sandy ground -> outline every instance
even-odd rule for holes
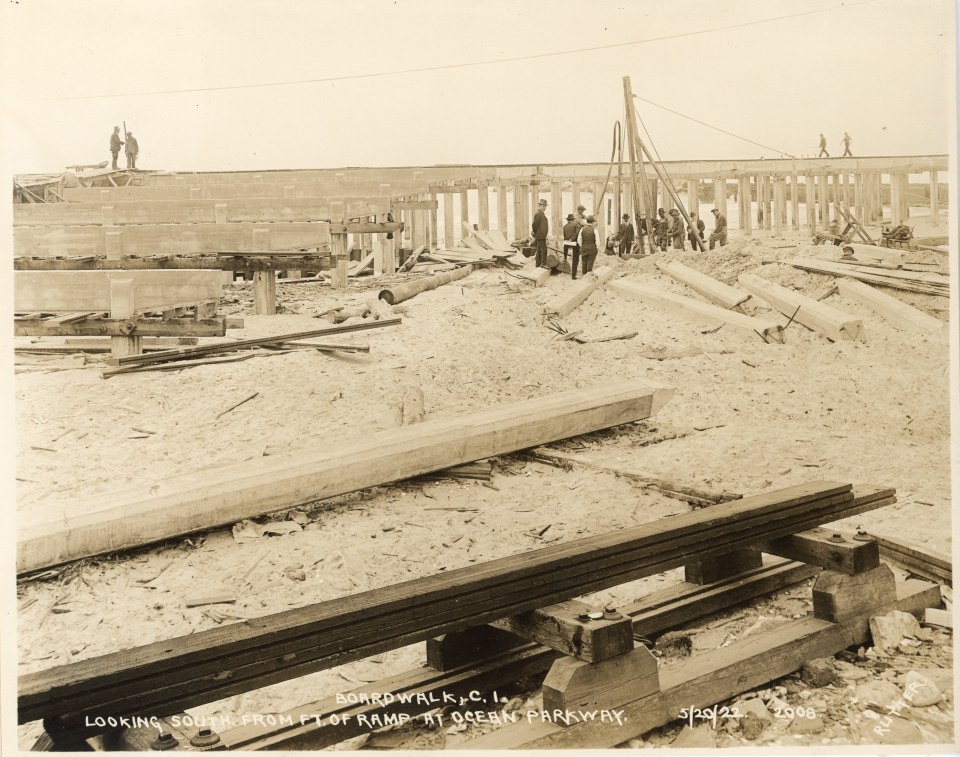
[[[786,330],[786,345],[772,344],[600,290],[562,322],[591,336],[631,329],[636,338],[582,345],[557,340],[540,315],[542,305],[570,284],[568,276],[554,276],[540,289],[499,269],[486,269],[404,303],[403,326],[340,337],[344,342],[370,344],[370,353],[352,357],[302,350],[193,369],[102,378],[98,358],[57,357],[25,358],[17,366],[18,511],[234,462],[331,444],[398,424],[400,391],[406,383],[422,387],[428,420],[573,388],[587,392],[604,382],[629,378],[675,388],[675,395],[655,419],[557,445],[691,486],[755,493],[817,479],[895,486],[899,503],[846,524],[950,553],[948,338],[900,332],[871,312],[834,294],[825,302],[864,319],[868,341],[833,343],[795,323]],[[185,608],[185,599],[200,592],[238,589],[239,602],[218,608],[245,619],[685,512],[689,505],[609,474],[582,469],[565,471],[507,456],[496,459],[492,487],[476,481],[404,482],[359,492],[276,517],[297,520],[303,530],[241,542],[226,528],[111,557],[81,561],[51,579],[19,586],[19,670],[22,674],[216,626],[207,608]],[[745,270],[818,297],[833,280],[772,261],[824,251],[790,231],[780,238],[762,232],[710,253],[670,252],[628,262],[601,255],[597,265],[612,265],[620,276],[698,297],[656,269],[655,261],[680,260],[730,284]],[[196,712],[233,719],[247,712],[278,712],[423,663],[423,644],[205,706]],[[222,312],[243,313],[246,327],[233,338],[315,329],[324,310],[373,298],[383,282],[359,280],[345,293],[315,283],[278,286],[282,315],[253,317],[250,284],[230,286]],[[738,626],[699,639],[697,648],[714,648],[761,617],[788,618],[809,610],[809,583],[736,614]],[[860,726],[837,714],[833,730],[803,736],[773,731],[775,743],[860,743]],[[621,605],[679,579],[678,571],[602,592],[597,599]],[[884,290],[945,321],[948,299]],[[401,743],[416,746],[448,746],[471,733],[418,734]],[[928,666],[950,665],[953,645],[945,638]],[[20,746],[29,747],[39,730],[35,723],[20,728]],[[675,730],[649,736],[651,746],[677,738]],[[748,743],[728,728],[719,745]],[[919,252],[909,258],[946,263],[939,253]],[[255,391],[259,396],[218,418],[219,413]],[[931,744],[941,731],[927,729],[922,738]],[[952,701],[939,706],[952,723]],[[665,359],[641,357],[658,350]]]

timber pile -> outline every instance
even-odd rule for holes
[[[672,397],[673,389],[653,388],[633,380],[596,388],[588,397],[579,391],[567,391],[447,419],[428,421],[368,435],[356,440],[284,456],[276,456],[152,482],[81,501],[55,502],[35,508],[19,522],[18,572],[26,572],[91,555],[115,551],[218,526],[347,493],[558,440],[652,417]],[[163,352],[136,357],[141,361],[155,360]]]
[[[780,538],[894,503],[894,490],[827,482],[813,482],[722,504],[654,522],[423,578],[261,618],[256,621],[200,632],[23,676],[19,679],[18,717],[20,724],[44,718],[48,731],[91,735],[88,717],[171,713],[435,637],[447,632],[508,617],[687,564]]]
[[[841,296],[859,303],[873,310],[899,329],[936,334],[943,334],[946,330],[946,323],[910,306],[891,296],[879,291],[860,281],[844,278],[837,281],[837,287]]]
[[[473,271],[473,265],[467,265],[451,271],[446,271],[395,286],[380,291],[378,298],[390,305],[397,304],[413,297],[420,293],[431,290],[448,283],[464,278]]]
[[[805,258],[796,258],[783,262],[800,269],[835,276],[847,277],[882,286],[945,297],[949,297],[950,277],[939,273],[880,269],[875,267]]]
[[[658,269],[689,287],[717,305],[727,309],[736,308],[751,297],[750,293],[739,290],[714,279],[677,261],[672,261],[667,264],[656,263]]]

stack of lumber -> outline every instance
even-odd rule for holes
[[[484,248],[500,255],[512,255],[517,251],[510,244],[503,234],[498,230],[473,230],[472,237],[478,241]]]
[[[216,628],[22,676],[18,686],[19,723],[44,719],[46,728],[63,732],[88,733],[89,718],[105,715],[168,714],[432,638],[448,632],[505,618],[678,567],[694,559],[721,555],[888,505],[896,500],[892,489],[819,481],[766,493],[657,521],[332,600],[224,628]],[[418,431],[429,424],[407,427]]]
[[[116,492],[101,494],[82,500],[51,501],[33,509],[19,522],[18,572],[27,572],[87,556],[133,547],[348,493],[610,427],[650,418],[670,399],[674,390],[653,387],[634,381],[622,381],[596,388],[587,396],[577,389],[444,419],[430,420],[288,455],[276,456],[147,482]],[[140,356],[152,360],[162,353]]]
[[[940,273],[896,270],[891,270],[836,261],[833,262],[808,258],[795,258],[784,262],[800,269],[830,275],[853,278],[861,281],[886,287],[940,296],[949,298],[950,281],[949,276]]]

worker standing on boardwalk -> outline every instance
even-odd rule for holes
[[[593,270],[593,266],[599,250],[599,243],[595,226],[595,217],[591,215],[586,218],[586,225],[580,228],[577,240],[582,260],[582,273],[584,275]]]
[[[119,170],[118,163],[118,158],[121,147],[124,143],[120,138],[120,127],[116,125],[110,139],[110,151],[112,154],[112,170]]]
[[[821,132],[819,146],[820,152],[818,157],[824,157],[822,156],[830,157],[829,153],[827,150],[827,144],[825,136]]]
[[[545,214],[545,210],[547,206],[547,200],[541,199],[538,204],[538,209],[533,219],[532,226],[532,234],[536,250],[535,266],[540,267],[546,267],[547,251],[547,239],[549,227],[549,222]]]
[[[727,245],[727,220],[719,209],[715,208],[711,211],[714,215],[715,219],[715,228],[709,238],[709,249],[713,250],[718,241],[721,247]]]
[[[128,170],[136,169],[136,161],[139,150],[138,142],[137,141],[131,132],[126,132],[126,145],[125,150]]]
[[[630,253],[635,239],[635,231],[630,219],[629,214],[624,213],[622,217],[622,222],[619,229],[619,254],[621,258]]]
[[[571,213],[567,217],[567,223],[563,226],[564,252],[564,257],[566,261],[568,253],[572,253],[571,277],[575,280],[577,277],[577,272],[580,256],[580,248],[577,240],[582,227],[576,219],[575,215]]]
[[[852,139],[849,134],[845,132],[843,137],[842,142],[844,146],[844,152],[842,157],[853,157],[852,153],[850,149],[850,144],[852,143]]]

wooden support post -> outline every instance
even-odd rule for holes
[[[276,314],[276,276],[274,270],[267,270],[265,271],[255,271],[253,275],[255,310],[256,315],[271,315]]]
[[[521,239],[530,234],[530,229],[526,227],[523,207],[524,205],[525,191],[521,183],[515,182],[512,187],[513,219],[513,239]]]
[[[543,710],[550,712],[557,710],[589,711],[610,710],[641,697],[651,695],[661,691],[656,658],[645,646],[639,646],[628,653],[596,663],[590,663],[570,657],[564,657],[554,662],[543,683]]]
[[[814,617],[833,623],[840,623],[850,618],[872,611],[897,600],[896,578],[889,566],[882,564],[874,568],[852,575],[830,570],[823,571],[817,579],[813,588]]]
[[[832,220],[836,221],[839,223],[843,220],[840,214],[839,205],[842,200],[842,192],[840,184],[840,174],[834,174],[832,178],[832,195],[833,205]]]
[[[933,227],[939,226],[939,192],[938,171],[931,169],[929,179],[929,190],[930,214]]]
[[[799,206],[799,189],[798,184],[799,176],[795,171],[791,176],[790,185],[791,222],[792,228],[797,231],[800,229]]]
[[[428,250],[436,250],[439,245],[438,216],[438,209],[435,207],[429,211],[430,218],[429,229],[429,235],[430,241]],[[428,195],[429,199],[436,203],[437,201],[437,192],[432,192]]]
[[[829,223],[829,206],[828,183],[828,176],[825,174],[820,174],[818,178],[819,188],[818,196],[819,202],[819,222],[818,226],[826,227]]]
[[[889,190],[885,188],[884,173],[878,172],[876,177],[877,207],[876,222],[880,223],[884,222],[886,211],[886,202],[888,194],[892,194],[892,178],[891,181],[891,186]]]
[[[576,212],[576,208],[581,204],[581,199],[580,195],[581,191],[581,186],[579,182],[573,180],[572,185],[572,206],[569,212]]]
[[[699,218],[700,213],[699,190],[699,180],[696,178],[690,178],[687,183],[688,205],[687,209],[689,214],[690,212],[696,213]]]
[[[373,268],[374,276],[380,276],[385,272],[384,250],[378,235],[372,235]],[[363,253],[361,253],[361,260],[363,257]]]
[[[704,558],[700,557],[684,565],[684,581],[701,585],[717,582],[757,568],[762,567],[762,554],[759,549],[750,547],[736,550],[729,553]]]
[[[774,210],[772,201],[773,197],[773,176],[766,176],[763,181],[764,203],[764,222],[763,224],[764,230],[772,230]]]
[[[478,187],[478,200],[479,222],[479,229],[486,230],[490,228],[489,197],[489,188],[485,183],[481,183]]]
[[[863,173],[857,173],[853,175],[854,191],[854,203],[856,215],[866,223],[867,215],[864,210]]]
[[[805,175],[805,205],[808,235],[812,237],[816,234],[817,228],[816,209],[817,209],[816,186],[816,176],[808,172]]]
[[[498,220],[497,229],[503,234],[505,238],[510,239],[508,232],[508,214],[507,210],[508,204],[508,189],[506,185],[498,183],[496,188],[497,192],[497,218]]]
[[[741,212],[741,225],[742,233],[746,236],[752,236],[752,191],[751,180],[749,176],[742,176],[739,197],[739,201]]]
[[[902,173],[891,173],[891,220],[893,225],[903,224],[906,219],[903,213],[903,203],[902,199],[903,191]]]
[[[135,312],[135,281],[131,278],[111,278],[110,283],[110,318],[115,319],[122,319],[131,318]],[[111,336],[111,355],[116,358],[142,354],[142,336]]]
[[[904,222],[909,221],[911,216],[910,207],[911,194],[910,189],[910,178],[909,173],[903,172],[901,174],[901,201],[902,205],[901,212],[901,216],[904,220]]]
[[[842,176],[842,188],[843,204],[845,209],[849,210],[851,206],[850,176],[845,172]]]
[[[617,612],[607,613],[603,619],[591,619],[586,615],[599,609],[577,600],[570,600],[492,622],[491,626],[540,644],[582,661],[595,663],[626,654],[634,648],[633,629],[630,617]]]
[[[444,191],[443,196],[444,243],[444,248],[452,248],[455,242],[454,233],[454,210],[453,193]]]
[[[783,229],[782,224],[782,212],[785,207],[784,188],[784,180],[782,176],[773,177],[774,210],[773,211],[773,227],[774,235],[778,237],[782,236]]]
[[[717,176],[714,180],[714,205],[726,219],[728,217],[727,210],[726,183],[726,179]]]
[[[460,219],[461,223],[457,225],[459,234],[461,239],[465,238],[465,224],[470,227],[470,217],[469,188],[463,188],[460,192]]]
[[[557,237],[562,238],[562,228],[563,224],[561,212],[562,194],[562,185],[560,181],[553,181],[551,184],[551,197],[550,201],[551,207],[551,217],[550,233]]]
[[[349,245],[347,233],[338,233],[331,234],[331,239],[333,266],[333,284],[336,289],[347,289],[348,283]]]
[[[602,244],[607,235],[607,223],[608,209],[612,203],[611,197],[608,192],[603,201],[602,206],[595,210],[595,214],[597,223],[597,229],[600,236],[597,243]]]
[[[532,218],[537,211],[540,197],[540,188],[538,180],[535,180],[531,182],[529,190],[529,199],[527,223],[527,228],[530,229],[532,225]]]

